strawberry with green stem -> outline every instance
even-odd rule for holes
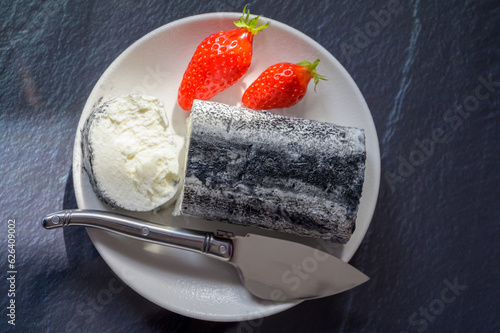
[[[247,88],[242,97],[242,102],[245,107],[257,110],[263,110],[289,107],[296,104],[303,99],[307,91],[307,86],[312,78],[315,84],[315,90],[319,80],[326,80],[326,78],[316,72],[316,68],[320,61],[318,59],[312,63],[308,61],[304,61],[296,64],[283,62],[269,67]]]
[[[220,92],[235,84],[247,71],[251,63],[253,50],[252,46],[253,42],[253,37],[261,30],[266,28],[269,24],[269,22],[261,26],[257,26],[259,16],[250,19],[250,10],[246,11],[247,5],[243,10],[243,15],[234,23],[238,28],[228,31],[223,31],[211,35],[201,42],[197,48],[185,72],[180,86],[178,92],[178,103],[185,110],[190,110],[194,99],[208,100]]]

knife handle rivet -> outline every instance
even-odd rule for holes
[[[150,232],[148,228],[147,227],[143,227],[141,231],[144,236],[147,236],[149,233]]]
[[[59,224],[60,220],[60,217],[56,215],[53,215],[51,219],[53,224],[57,224],[55,225]]]
[[[222,245],[219,246],[219,251],[221,254],[225,254],[227,251],[227,250],[226,246]]]

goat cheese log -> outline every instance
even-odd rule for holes
[[[347,243],[355,228],[355,222],[363,186],[366,154],[364,129],[338,126],[334,124],[284,116],[211,102],[195,100],[188,125],[188,136],[184,186],[177,204],[176,213],[195,217],[275,230],[282,232],[331,240],[340,243]]]
[[[178,191],[180,180],[178,156],[177,149],[172,135],[169,130],[169,123],[162,102],[154,97],[139,95],[130,95],[113,99],[104,103],[93,111],[84,124],[82,131],[82,147],[84,167],[89,177],[90,183],[94,191],[102,201],[113,207],[119,207],[132,211],[147,211],[155,209],[162,205],[173,202]]]

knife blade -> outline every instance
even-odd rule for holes
[[[122,215],[108,212],[91,210],[66,210],[49,214],[42,218],[42,226],[47,229],[51,229],[70,226],[82,226],[102,229],[136,239],[204,254],[229,263],[236,267],[242,282],[253,295],[263,299],[275,301],[285,301],[311,299],[333,295],[355,287],[367,281],[368,277],[352,266],[336,257],[317,249],[289,241],[252,234],[248,234],[244,237],[237,236],[233,238],[216,237],[211,233],[182,229],[177,229]]]

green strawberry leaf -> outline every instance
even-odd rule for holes
[[[260,30],[267,28],[269,26],[270,22],[268,22],[265,24],[258,27],[257,26],[260,15],[253,18],[249,20],[250,16],[250,10],[247,11],[247,8],[248,4],[244,7],[242,16],[240,17],[238,21],[237,21],[233,23],[238,27],[244,27],[248,29],[253,35],[257,34]]]
[[[315,85],[314,89],[316,93],[316,87],[319,81],[322,80],[327,81],[326,77],[317,73],[316,68],[320,61],[320,59],[318,59],[312,63],[308,61],[303,61],[296,64],[298,65],[307,67],[307,70],[313,77]]]

